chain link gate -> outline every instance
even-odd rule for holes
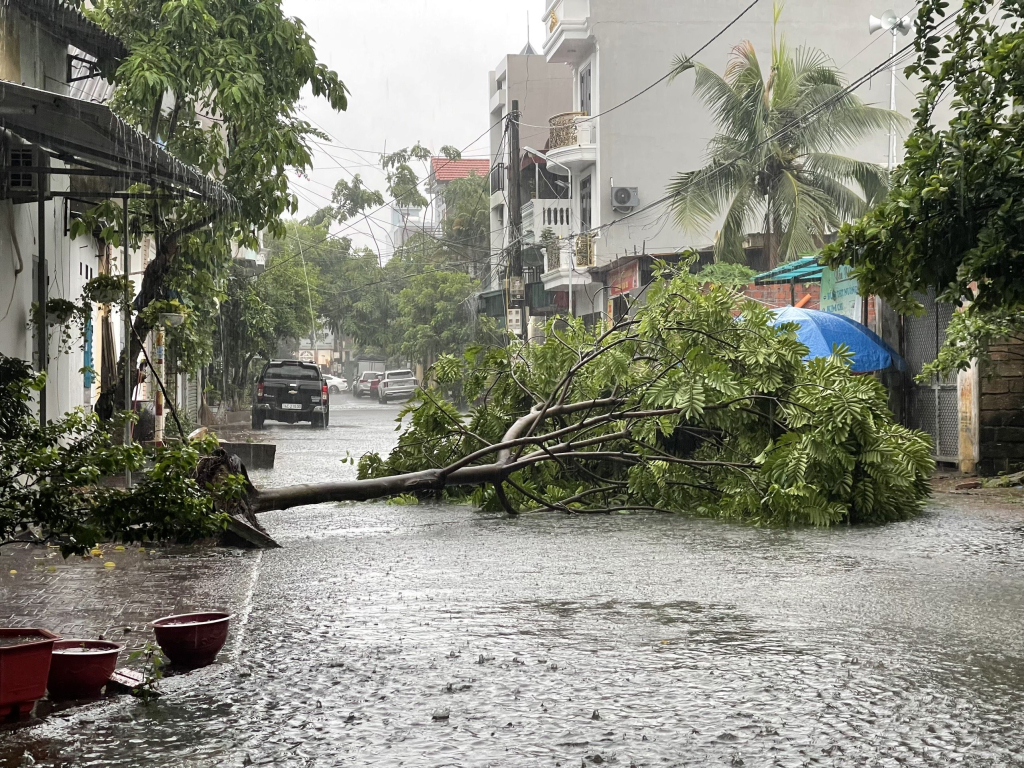
[[[920,384],[915,379],[925,365],[934,360],[945,341],[946,329],[954,311],[952,305],[934,301],[934,294],[916,296],[926,309],[925,315],[918,317],[906,317],[904,323],[904,354],[911,379],[907,393],[907,423],[909,427],[929,433],[933,438],[935,446],[934,455],[937,461],[955,463],[959,462],[959,421],[957,376],[934,377],[929,384]]]

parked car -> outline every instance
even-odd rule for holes
[[[252,429],[262,429],[267,419],[293,424],[297,422],[308,421],[314,428],[326,428],[329,422],[329,388],[316,364],[293,360],[276,360],[268,363],[264,366],[257,381],[252,406]]]
[[[380,381],[377,394],[379,403],[384,404],[395,399],[407,399],[413,395],[420,384],[411,370],[394,370],[385,372]]]
[[[379,372],[364,372],[354,384],[352,388],[352,392],[355,397],[375,397],[377,394],[377,388],[380,380],[383,374]]]
[[[348,391],[349,387],[348,381],[343,377],[339,377],[328,374],[324,374],[323,377],[328,386],[329,394],[339,394]]]

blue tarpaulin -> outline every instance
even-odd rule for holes
[[[834,346],[841,344],[849,348],[853,355],[852,371],[856,373],[867,373],[886,369],[892,366],[904,371],[906,362],[874,332],[857,322],[844,316],[820,311],[793,307],[784,307],[773,311],[775,318],[773,325],[777,326],[787,323],[797,324],[797,337],[810,351],[805,359],[831,356]]]

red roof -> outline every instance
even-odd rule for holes
[[[446,182],[456,179],[465,178],[473,174],[482,177],[486,177],[490,169],[490,161],[486,159],[474,159],[452,160],[442,157],[431,158],[433,176],[438,182]]]

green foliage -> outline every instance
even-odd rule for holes
[[[967,366],[966,352],[979,353],[1000,328],[1020,327],[1017,318],[1024,310],[1024,210],[1019,202],[1024,198],[1024,59],[1024,3],[1018,1],[966,0],[953,26],[941,23],[950,5],[944,0],[926,0],[920,6],[916,39],[917,59],[906,71],[923,82],[913,129],[906,142],[905,161],[895,170],[892,188],[885,200],[855,224],[843,226],[836,243],[825,250],[831,265],[850,264],[863,292],[881,295],[901,312],[913,312],[921,308],[916,295],[934,289],[939,300],[963,306],[971,304],[966,316],[956,319],[949,342],[958,349],[944,351],[936,368],[946,372]],[[948,125],[935,120],[937,107],[948,102],[954,113]]]
[[[410,163],[414,161],[427,162],[432,156],[429,150],[418,143],[414,146],[381,156],[381,164],[386,176],[388,193],[396,206],[406,208],[422,208],[427,206],[428,202],[418,187],[418,177]]]
[[[215,502],[239,498],[245,491],[243,478],[231,477],[219,487],[202,487],[193,475],[200,457],[218,448],[216,438],[177,447],[148,449],[136,444],[126,447],[113,438],[95,416],[75,410],[41,428],[28,409],[29,395],[42,384],[23,361],[0,356],[0,535],[1,543],[23,531],[34,528],[42,538],[59,542],[64,555],[84,552],[97,543],[108,541],[137,542],[174,540],[187,541],[215,535],[223,529],[226,519],[214,509]],[[135,473],[137,482],[129,491],[102,484],[105,478],[122,476],[127,469]]]
[[[1024,312],[998,308],[987,311],[963,311],[954,313],[946,329],[944,344],[935,360],[924,366],[918,380],[923,383],[930,383],[935,376],[947,376],[958,371],[966,370],[974,360],[986,362],[991,358],[991,350],[994,345],[1005,344],[1004,353],[1010,356],[1020,357],[1019,350],[1024,341]]]
[[[510,508],[548,508],[577,513],[652,510],[716,517],[764,525],[875,523],[906,519],[918,513],[928,493],[933,463],[929,436],[899,426],[887,409],[885,388],[872,377],[851,375],[846,351],[804,364],[806,350],[790,327],[773,328],[768,310],[752,301],[737,306],[734,294],[720,285],[704,290],[701,280],[687,273],[674,274],[665,265],[633,317],[606,330],[588,331],[580,320],[550,322],[544,343],[527,344],[514,340],[502,347],[468,349],[464,355],[440,357],[433,369],[437,384],[418,396],[402,415],[409,420],[396,448],[386,459],[372,453],[359,461],[360,477],[377,477],[455,465],[484,466],[497,460],[498,448],[512,424],[533,411],[539,414],[525,441],[509,445],[507,472],[498,483]],[[503,505],[501,492],[491,485],[473,491],[473,502],[491,510]],[[458,384],[474,407],[465,415],[443,397],[443,388]]]
[[[37,301],[32,303],[30,312],[31,322],[31,330],[37,328],[41,320],[45,320],[48,335],[52,334],[51,328],[58,328],[58,348],[61,353],[70,351],[74,336],[72,329],[77,329],[77,336],[82,339],[84,344],[86,328],[91,319],[92,313],[92,306],[87,298],[80,304],[65,299],[56,298],[47,300],[46,304],[45,319]]]
[[[717,262],[704,266],[697,274],[697,278],[702,282],[731,287],[745,286],[753,282],[758,272],[742,264],[722,262]]]
[[[855,144],[876,131],[891,129],[899,119],[896,113],[866,105],[853,94],[841,95],[846,80],[826,54],[812,47],[791,48],[775,34],[770,69],[765,71],[749,41],[735,47],[724,77],[684,56],[676,58],[675,77],[692,69],[695,73],[695,92],[712,112],[720,130],[709,145],[710,162],[702,169],[678,174],[669,186],[675,220],[686,230],[704,235],[725,214],[715,245],[716,261],[745,262],[744,242],[749,232],[763,232],[771,267],[821,245],[822,237],[836,230],[843,221],[859,217],[884,194],[888,182],[884,168],[836,154],[836,149]],[[783,126],[831,98],[835,98],[824,119],[806,120],[767,144],[759,145]],[[776,28],[782,8],[775,6]]]

